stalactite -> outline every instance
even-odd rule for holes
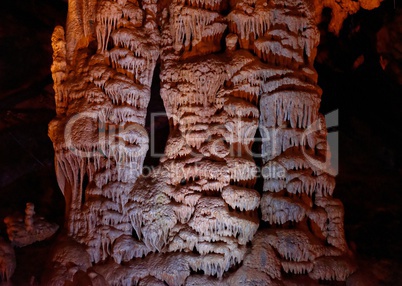
[[[251,21],[252,16],[242,17],[242,5],[250,5],[242,2],[238,3],[234,11],[229,14],[230,26],[239,36],[239,40],[245,48],[252,49],[266,66],[265,76],[261,77],[259,72],[256,83],[260,86],[260,131],[265,140],[262,145],[264,187],[261,202],[262,219],[273,225],[284,225],[283,229],[271,230],[265,241],[275,249],[281,262],[280,267],[286,273],[307,274],[314,279],[330,279],[343,280],[354,271],[354,267],[345,255],[347,251],[343,233],[343,210],[341,204],[331,198],[334,187],[334,178],[328,174],[325,165],[314,164],[315,161],[326,160],[320,146],[326,146],[326,130],[322,118],[318,113],[321,91],[317,85],[312,65],[316,52],[318,36],[314,22],[314,13],[309,6],[300,1],[273,1],[264,7],[256,3],[254,9],[266,17],[263,25],[256,25],[258,16]],[[336,276],[333,271],[321,266],[320,262],[323,256],[331,256],[346,269],[337,268],[341,273]],[[309,231],[307,216],[319,225],[321,234]],[[293,225],[293,229],[286,229],[287,224]],[[320,246],[319,253],[312,250]],[[323,236],[326,242],[320,241]],[[338,250],[334,252],[332,247]]]
[[[86,244],[88,252],[95,263],[111,255],[111,246],[118,237],[124,235],[131,235],[131,225],[128,217],[124,211],[127,196],[134,182],[141,172],[143,160],[148,149],[148,135],[144,128],[146,111],[150,96],[150,89],[153,71],[158,55],[158,32],[150,22],[155,21],[153,13],[143,23],[143,16],[149,12],[132,2],[104,0],[100,2],[94,18],[94,27],[93,34],[99,44],[95,54],[88,54],[83,48],[84,41],[78,40],[80,45],[75,46],[67,66],[65,60],[63,28],[57,27],[53,36],[54,62],[52,70],[55,81],[56,98],[61,102],[59,116],[50,124],[49,133],[56,151],[57,173],[59,184],[66,198],[67,232],[79,242]],[[87,22],[78,27],[79,19],[69,21],[75,28],[70,33],[74,30],[84,30]],[[76,1],[74,7],[81,7],[86,5],[85,1]],[[83,176],[88,176],[88,186],[83,185]],[[148,10],[155,4],[144,2]],[[139,49],[145,51],[138,54]],[[85,193],[85,201],[81,201]],[[72,39],[69,34],[66,39]],[[117,35],[131,35],[126,37]],[[140,46],[133,45],[138,42]]]
[[[56,172],[59,185],[66,199],[66,231],[77,244],[62,245],[72,253],[56,252],[53,283],[57,281],[75,281],[80,270],[86,273],[94,285],[249,285],[297,285],[299,275],[304,281],[321,280],[345,280],[354,270],[354,264],[350,261],[343,231],[343,208],[340,201],[332,198],[336,181],[329,171],[325,119],[318,113],[321,94],[313,64],[319,39],[316,25],[322,8],[326,6],[333,8],[338,20],[359,7],[371,8],[378,4],[365,1],[335,1],[280,0],[268,1],[176,0],[168,2],[125,0],[103,0],[99,1],[71,0],[66,35],[61,27],[56,28],[52,38],[54,52],[52,70],[58,116],[49,124],[49,135],[54,144]],[[150,138],[144,128],[155,65],[160,61],[160,90],[170,124],[170,134],[160,164],[146,176],[141,173]],[[258,126],[262,137],[261,156],[261,174],[265,180],[261,191],[254,189],[259,169],[253,159],[252,145]]]
[[[202,270],[205,274],[219,276],[243,259],[245,251],[244,245],[251,240],[258,227],[258,219],[255,211],[259,203],[259,193],[241,184],[255,179],[255,163],[246,158],[250,154],[230,154],[230,144],[239,144],[244,152],[251,143],[257,127],[258,111],[254,102],[249,99],[237,99],[233,96],[231,87],[225,87],[224,83],[256,59],[249,53],[239,52],[237,56],[233,57],[225,53],[219,56],[211,54],[211,50],[193,51],[193,55],[205,55],[202,60],[187,61],[188,51],[177,46],[194,46],[203,41],[207,41],[214,21],[221,17],[218,13],[174,4],[170,7],[171,19],[165,22],[163,34],[173,40],[167,42],[172,48],[163,47],[161,77],[162,85],[161,92],[168,114],[173,120],[177,133],[171,135],[165,151],[168,157],[151,178],[139,178],[133,191],[127,209],[137,234],[151,250],[164,252],[179,251],[185,253],[191,253],[195,247],[197,254],[186,255],[190,268],[196,271]],[[240,88],[250,83],[246,81],[235,84],[235,88]],[[165,177],[159,178],[158,173],[161,169],[165,171]],[[216,192],[218,197],[207,196],[208,192]],[[179,54],[178,60],[173,58],[172,51]],[[232,180],[240,186],[229,186]],[[201,152],[205,157],[191,155]],[[219,31],[212,35],[221,35]]]

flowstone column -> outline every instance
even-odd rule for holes
[[[63,242],[53,259],[55,265],[51,285],[64,281],[75,281],[83,277],[97,285],[309,285],[321,280],[343,280],[355,270],[347,255],[348,251],[343,232],[343,208],[341,203],[332,197],[335,182],[330,170],[324,117],[318,113],[321,93],[313,65],[319,37],[316,25],[317,14],[313,4],[319,0],[226,1],[222,0],[156,1],[143,0],[94,1],[70,0],[67,34],[58,26],[53,35],[54,61],[52,71],[55,84],[57,117],[49,126],[49,134],[54,144],[57,178],[66,199],[66,226],[69,234],[75,241]],[[161,93],[170,123],[170,133],[160,165],[147,175],[141,175],[142,163],[149,144],[144,125],[153,71],[160,54],[161,68]],[[254,189],[258,171],[250,149],[259,123],[263,141],[262,153],[264,184],[261,193]],[[343,0],[353,12],[362,2]],[[323,1],[329,5],[339,5],[340,1]],[[80,257],[85,250],[88,257]]]
[[[66,200],[66,224],[68,235],[86,246],[93,262],[104,260],[109,256],[111,243],[123,234],[131,234],[131,227],[128,217],[124,214],[123,209],[134,182],[142,170],[142,165],[148,146],[148,136],[144,127],[147,107],[150,97],[150,89],[153,72],[159,53],[159,33],[155,20],[157,9],[156,5],[148,1],[127,0],[117,1],[102,0],[98,1],[70,0],[66,36],[62,27],[56,27],[52,37],[52,44],[54,51],[52,70],[56,100],[57,117],[49,124],[49,135],[54,144],[57,180]]]
[[[256,166],[251,155],[251,147],[258,124],[259,113],[257,107],[258,95],[243,91],[250,85],[247,69],[259,60],[247,51],[236,51],[237,36],[232,34],[223,37],[227,27],[225,18],[221,13],[227,3],[219,1],[200,1],[188,2],[174,1],[163,12],[161,62],[161,93],[171,125],[171,131],[160,166],[149,176],[139,178],[131,194],[127,209],[138,238],[144,242],[149,251],[167,253],[160,256],[165,263],[172,263],[172,257],[177,257],[181,275],[176,277],[172,285],[182,285],[190,274],[189,270],[196,272],[187,279],[193,280],[199,274],[221,277],[225,272],[241,262],[246,251],[246,244],[251,240],[259,225],[257,211],[260,195],[253,188],[256,176]],[[226,43],[221,47],[223,39]]]
[[[228,17],[232,31],[238,34],[240,39],[240,47],[251,50],[260,58],[262,67],[253,84],[260,86],[260,132],[263,139],[262,152],[264,185],[261,201],[262,220],[268,222],[270,227],[260,230],[253,241],[252,251],[245,259],[245,267],[260,273],[254,276],[257,282],[267,280],[264,275],[272,279],[285,281],[291,278],[293,274],[306,274],[314,280],[338,280],[343,281],[356,269],[347,256],[348,251],[344,236],[343,223],[343,206],[339,200],[332,198],[335,182],[329,166],[329,155],[326,138],[325,118],[318,112],[320,101],[321,91],[317,84],[317,74],[313,66],[319,35],[316,27],[314,7],[307,1],[239,1]],[[264,264],[257,254],[262,252],[270,262]],[[246,270],[244,276],[249,278],[251,271]]]

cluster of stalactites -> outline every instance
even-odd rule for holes
[[[163,42],[161,58],[161,93],[168,116],[173,124],[161,164],[150,176],[138,178],[127,206],[127,211],[136,234],[145,245],[147,251],[167,253],[180,252],[189,268],[197,272],[201,270],[206,275],[222,277],[223,273],[243,260],[247,242],[251,241],[259,225],[256,211],[260,203],[260,194],[253,189],[256,173],[256,165],[252,159],[251,148],[258,123],[257,95],[247,93],[247,87],[252,83],[247,79],[236,82],[231,81],[235,76],[248,68],[255,60],[251,53],[244,51],[235,51],[237,36],[231,34],[227,38],[227,51],[218,56],[211,53],[220,48],[221,37],[226,26],[220,22],[222,17],[217,10],[205,5],[201,9],[195,1],[183,3],[173,3],[169,9],[171,18],[164,21],[162,36]],[[207,45],[212,41],[217,43],[212,49]],[[222,31],[213,32],[216,27],[222,27]]]
[[[148,147],[148,135],[144,127],[153,73],[159,53],[159,32],[156,25],[157,5],[151,1],[144,1],[140,4],[136,1],[116,1],[102,0],[91,11],[91,15],[78,12],[87,9],[85,1],[75,1],[70,5],[65,44],[63,27],[56,27],[52,40],[54,52],[54,61],[52,71],[55,84],[57,117],[49,126],[49,135],[53,141],[56,154],[56,171],[59,184],[66,199],[67,225],[68,233],[78,241],[86,245],[92,260],[96,262],[106,259],[110,255],[112,243],[121,235],[131,234],[131,226],[128,218],[124,213],[124,205],[133,183],[142,171],[142,166]]]
[[[196,1],[191,0],[189,1],[175,1],[171,4],[169,12],[170,16],[169,21],[169,30],[165,30],[172,42],[170,47],[183,59],[189,57],[206,55],[220,50],[220,40],[227,27],[224,18],[219,12],[222,3],[220,0]]]
[[[314,1],[290,0],[259,1],[237,1],[229,15],[222,15],[226,4],[219,0],[188,0],[174,1],[161,13],[162,35],[159,39],[156,1],[104,0],[98,2],[96,14],[83,15],[85,19],[70,22],[65,44],[63,30],[57,27],[52,40],[55,52],[53,71],[59,119],[52,123],[49,132],[55,145],[58,179],[70,211],[68,219],[69,234],[86,246],[92,262],[107,261],[93,268],[112,285],[145,285],[166,283],[170,285],[235,285],[249,283],[264,285],[283,279],[282,273],[307,274],[313,279],[329,279],[344,280],[354,269],[342,256],[347,250],[343,234],[343,208],[339,201],[332,198],[334,179],[328,172],[328,155],[324,119],[318,113],[321,91],[317,85],[317,75],[313,67],[318,37]],[[149,139],[143,127],[149,98],[152,74],[161,51],[161,93],[171,125],[171,131],[160,166],[147,176],[139,176]],[[256,167],[251,155],[251,147],[258,124],[264,140],[262,145],[264,186],[262,197],[254,188]],[[69,149],[63,137],[73,115],[84,111],[89,114],[70,130],[75,149]],[[202,270],[205,275],[220,277],[239,262],[244,262],[235,273],[219,280],[191,273]],[[262,219],[272,225],[270,230],[259,230],[257,207],[261,207]],[[97,51],[92,51],[96,45],[88,45],[94,38],[97,43]],[[320,1],[320,9],[332,1]],[[96,154],[89,158],[78,155],[89,153]],[[226,51],[221,45],[226,34]],[[98,137],[98,129],[108,136]],[[81,27],[76,27],[80,21],[86,23]]]
[[[253,50],[258,57],[265,62],[283,67],[297,68],[306,64],[309,65],[315,56],[315,48],[318,43],[319,37],[314,21],[314,14],[309,6],[304,3],[306,1],[283,1],[279,0],[271,1],[255,1],[241,1],[237,2],[234,9],[228,16],[230,30],[239,35],[239,43],[241,48]]]
[[[322,13],[325,8],[331,10],[331,20],[328,27],[329,31],[338,34],[345,19],[350,15],[355,13],[361,8],[370,10],[378,7],[383,0],[305,0],[301,1],[283,0],[265,1],[255,0],[249,1],[238,1],[235,5],[235,13],[231,13],[228,18],[230,22],[231,29],[237,31],[241,38],[240,45],[246,49],[253,45],[253,41],[264,35],[266,31],[270,29],[270,25],[280,25],[284,24],[283,20],[285,15],[287,21],[286,24],[293,24],[297,25],[301,24],[300,17],[308,20],[315,26],[322,21],[321,17]],[[306,41],[309,31],[303,31],[304,34],[300,41]],[[292,9],[297,6],[297,13],[292,13]],[[270,34],[269,37],[275,37],[275,34]]]
[[[313,279],[326,279],[345,280],[354,268],[346,262],[343,256],[347,251],[343,230],[343,208],[340,202],[332,198],[335,182],[334,177],[330,174],[329,153],[326,138],[325,118],[318,113],[321,91],[317,84],[317,74],[313,67],[313,63],[319,38],[311,5],[305,5],[304,1],[272,1],[268,3],[261,1],[240,1],[228,16],[230,29],[239,35],[240,46],[254,51],[261,61],[261,65],[253,67],[253,85],[260,98],[260,132],[263,138],[262,153],[264,186],[260,205],[263,220],[273,225],[291,226],[298,230],[273,230],[269,240],[274,254],[278,253],[279,265],[275,273],[283,272],[297,274],[308,274]],[[348,266],[341,271],[335,272],[324,265],[329,259],[334,269],[341,269],[344,264]],[[320,252],[308,251],[309,247],[320,247]],[[305,237],[302,243],[297,242],[301,236]],[[271,243],[274,239],[279,243]],[[271,279],[278,278],[271,275]]]

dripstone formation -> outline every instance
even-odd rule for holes
[[[324,117],[318,113],[321,94],[313,64],[319,39],[317,24],[322,7],[338,7],[339,3],[334,1],[317,2],[304,0],[227,1],[221,0],[158,1],[150,0],[70,0],[66,30],[56,26],[52,39],[54,51],[53,75],[57,112],[57,117],[49,124],[49,135],[54,143],[57,179],[66,200],[66,228],[68,237],[63,238],[52,257],[52,274],[47,277],[48,284],[64,285],[66,281],[90,280],[95,285],[194,285],[297,285],[322,280],[344,281],[356,269],[349,257],[343,229],[343,207],[340,201],[332,198],[335,182],[330,166]],[[141,175],[144,160],[150,140],[144,127],[155,66],[160,62],[160,91],[170,123],[170,133],[161,163],[149,174]],[[343,13],[355,12],[361,6],[368,9],[366,1],[343,1]],[[261,152],[253,153],[252,146],[258,128],[262,138]],[[263,176],[263,189],[255,189],[258,175]],[[263,166],[257,166],[254,158],[261,155]]]

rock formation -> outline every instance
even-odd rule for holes
[[[9,216],[4,219],[7,228],[7,232],[9,239],[12,243],[14,245],[18,247],[23,247],[31,244],[36,242],[45,240],[49,238],[56,233],[59,227],[57,224],[48,222],[42,217],[35,215],[34,204],[27,202],[24,217],[18,215],[16,216]]]
[[[348,16],[357,12],[360,8],[364,9],[369,10],[379,7],[379,6],[383,0],[315,0],[313,1],[317,19],[315,20],[320,21],[321,12],[324,8],[331,9],[331,20],[329,24],[329,31],[338,34],[341,28],[344,21]],[[309,2],[308,0],[304,2]]]
[[[316,26],[322,7],[340,7],[339,1],[318,2],[303,0],[241,0],[233,2],[218,0],[187,1],[113,0],[92,1],[70,0],[66,36],[62,27],[56,28],[52,38],[54,61],[52,68],[58,116],[49,124],[49,135],[54,143],[57,178],[66,200],[66,226],[68,234],[78,243],[61,243],[53,257],[55,274],[48,281],[77,280],[83,272],[86,279],[116,285],[278,285],[316,280],[345,280],[355,269],[347,256],[348,252],[343,231],[343,208],[341,203],[332,197],[335,181],[329,165],[325,120],[318,112],[321,94],[313,64],[319,39]],[[170,123],[170,135],[160,164],[149,176],[141,175],[142,165],[149,142],[144,126],[153,72],[159,58],[161,66],[161,94]],[[367,1],[346,1],[342,13],[352,13],[359,7],[370,8]],[[66,255],[63,247],[85,252],[74,269],[67,261],[78,257]],[[253,154],[251,148],[258,126],[263,140],[261,154]],[[262,191],[254,188],[259,173],[265,178]],[[253,159],[256,155],[261,156],[263,164],[260,173]]]
[[[313,66],[319,37],[314,20],[314,10],[304,1],[271,1],[267,3],[239,1],[228,17],[231,29],[239,35],[240,48],[252,50],[260,60],[260,64],[253,67],[254,74],[251,86],[258,87],[260,118],[260,132],[262,139],[262,165],[261,174],[264,179],[263,191],[260,203],[262,219],[270,225],[269,229],[259,229],[261,233],[254,239],[251,251],[245,259],[240,273],[248,279],[264,276],[267,281],[266,274],[273,280],[287,280],[285,273],[296,274],[306,274],[314,280],[344,280],[354,271],[354,267],[347,257],[347,247],[343,232],[343,208],[340,202],[331,197],[335,184],[329,164],[329,153],[326,140],[325,119],[318,113],[321,91],[317,84],[317,75]],[[264,253],[271,263],[258,261],[258,253]],[[257,270],[260,274],[254,275]]]
[[[148,136],[144,126],[147,107],[150,97],[150,89],[153,72],[159,53],[159,36],[155,21],[156,13],[156,4],[144,0],[141,7],[138,1],[101,1],[97,4],[93,1],[70,1],[66,37],[62,27],[56,27],[52,39],[54,50],[54,61],[52,68],[56,101],[57,117],[49,124],[49,135],[54,143],[56,171],[59,185],[66,199],[66,225],[69,235],[86,245],[93,261],[97,262],[105,259],[110,254],[110,247],[114,240],[122,235],[131,235],[132,228],[123,209],[135,181],[142,170],[143,160],[148,149]]]
[[[206,3],[204,9],[196,3],[187,3],[174,2],[163,12],[161,54],[161,93],[171,125],[171,131],[161,164],[149,178],[141,177],[136,182],[127,205],[127,210],[138,238],[144,242],[148,252],[181,253],[174,256],[185,263],[186,269],[220,277],[234,265],[242,261],[246,248],[246,243],[251,240],[259,225],[256,211],[259,204],[259,193],[252,188],[256,177],[256,167],[251,155],[250,149],[257,128],[259,112],[256,106],[257,97],[244,92],[251,83],[245,78],[235,78],[239,74],[247,74],[247,69],[258,60],[248,51],[236,51],[237,36],[231,33],[226,36],[226,51],[222,51],[221,42],[227,26],[221,13],[221,3]],[[174,280],[173,285],[183,284],[185,281]]]
[[[15,270],[16,266],[16,260],[14,250],[10,243],[5,242],[0,236],[0,281],[5,282],[5,281],[9,281]]]

